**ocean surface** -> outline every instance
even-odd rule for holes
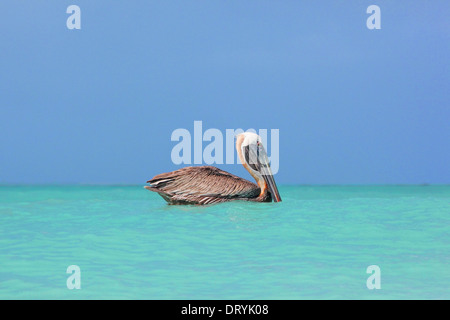
[[[193,206],[168,206],[161,197],[138,186],[0,186],[0,299],[450,299],[450,186],[280,186],[281,203],[234,202],[203,207]],[[80,269],[81,289],[68,290],[67,285],[67,267],[76,264]],[[369,290],[366,283],[370,275],[366,269],[373,264],[379,266],[381,288]]]

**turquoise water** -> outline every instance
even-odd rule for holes
[[[167,206],[161,197],[138,186],[66,186],[60,187],[0,186],[0,298],[5,299],[382,299],[450,299],[450,186],[280,186],[283,203],[259,203],[233,202],[206,207],[184,206]],[[79,265],[81,272],[81,290],[69,290],[66,285],[68,265]],[[381,290],[369,290],[366,286],[368,265],[378,265],[381,270]]]

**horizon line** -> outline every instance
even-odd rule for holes
[[[138,183],[73,183],[35,183],[31,184],[21,183],[0,183],[0,187],[64,187],[79,186],[94,187],[96,186],[101,187],[108,186],[112,187],[115,186],[120,187],[143,186],[148,185],[145,183],[140,184]],[[280,186],[450,186],[450,183],[341,183],[343,184],[335,183],[281,183]]]

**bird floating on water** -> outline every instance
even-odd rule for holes
[[[171,172],[159,174],[152,179],[146,182],[151,185],[144,187],[148,190],[156,192],[170,204],[177,205],[185,205],[189,204],[204,205],[239,200],[261,202],[280,202],[281,198],[274,179],[266,152],[260,138],[257,134],[249,132],[245,132],[237,136],[236,147],[240,161],[256,181],[256,184],[212,166],[207,166],[187,167]]]

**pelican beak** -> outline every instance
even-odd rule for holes
[[[276,202],[280,202],[282,201],[274,179],[273,175],[262,175],[263,179],[264,179],[273,198],[273,201]]]
[[[257,157],[258,161],[257,169],[261,174],[264,180],[265,181],[269,191],[271,194],[274,202],[280,202],[282,201],[276,184],[272,173],[267,155],[263,147],[261,147],[261,151],[259,153]]]
[[[262,144],[258,144],[258,146],[245,146],[243,149],[244,158],[247,163],[252,170],[258,171],[263,178],[268,189],[271,195],[274,202],[280,202],[282,201],[273,176],[267,154]]]

